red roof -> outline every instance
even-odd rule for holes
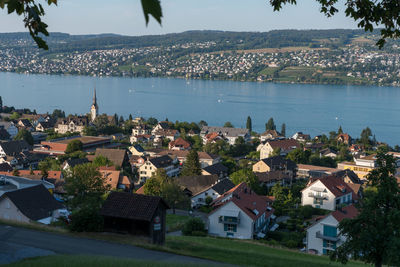
[[[189,147],[191,146],[189,142],[186,141],[182,138],[180,137],[175,140],[176,141],[171,141],[169,144],[169,149],[173,148],[174,147],[179,147],[185,149],[191,148]]]
[[[347,194],[351,192],[353,195],[353,199],[357,199],[356,195],[352,189],[352,188],[347,185],[342,179],[336,176],[332,175],[328,176],[327,176],[319,178],[310,183],[308,187],[317,182],[317,181],[321,181],[331,193],[335,195],[335,197],[339,197]]]
[[[220,134],[216,132],[212,132],[210,133],[205,136],[207,140],[207,142],[210,142],[214,140],[219,137],[221,137],[218,135]]]
[[[343,207],[341,210],[337,210],[329,214],[331,215],[339,222],[340,222],[344,219],[347,218],[351,219],[356,217],[358,214],[358,210],[352,205],[351,205]]]
[[[142,186],[138,189],[137,189],[135,193],[138,194],[144,194],[144,185]]]

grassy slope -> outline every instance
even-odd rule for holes
[[[177,231],[182,229],[185,222],[191,218],[193,218],[192,217],[181,215],[171,214],[167,214],[167,219],[166,217],[167,225],[168,232],[170,232]]]
[[[12,267],[48,267],[63,266],[67,267],[72,266],[99,267],[117,267],[121,266],[144,267],[166,267],[205,266],[205,265],[184,264],[172,263],[149,261],[140,261],[128,259],[124,259],[108,257],[80,255],[79,256],[75,255],[54,255],[56,256],[37,257],[39,258],[28,259],[15,263],[6,265]]]
[[[186,237],[188,236],[175,237],[169,236],[167,240],[165,248],[171,251],[182,254],[197,257],[239,265],[251,266],[288,267],[300,267],[298,266],[316,267],[329,265],[330,266],[345,266],[339,263],[331,262],[327,256],[319,256],[311,255],[290,250],[270,247],[254,241],[243,241],[237,240],[206,237]],[[349,262],[345,267],[364,266],[361,262]]]

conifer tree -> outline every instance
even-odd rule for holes
[[[249,131],[251,134],[252,130],[252,121],[250,116],[247,117],[246,127]]]
[[[202,172],[197,151],[194,149],[192,149],[189,153],[185,162],[182,169],[181,174],[182,176],[186,176],[201,175],[201,171]]]

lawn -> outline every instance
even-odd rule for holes
[[[167,230],[168,232],[172,232],[182,230],[184,223],[193,217],[188,216],[172,214],[167,214],[166,220],[167,226]]]
[[[69,266],[102,267],[116,267],[120,266],[145,267],[168,267],[203,266],[207,265],[194,264],[182,263],[173,263],[150,261],[140,261],[131,259],[127,259],[108,257],[98,256],[76,255],[56,255],[52,256],[41,257],[23,260],[19,262],[7,265],[11,267],[46,267],[63,266],[67,267]]]
[[[258,73],[260,75],[272,76],[274,73],[278,68],[279,67],[269,67],[265,68]]]
[[[274,248],[256,241],[250,241],[227,239],[207,237],[170,236],[169,236],[168,235],[165,250],[185,255],[203,258],[237,265],[252,266],[287,267],[294,267],[305,266],[309,267],[330,266],[344,266],[348,267],[365,266],[364,264],[357,262],[350,262],[346,265],[330,261],[328,257],[311,255],[291,250],[279,248]]]

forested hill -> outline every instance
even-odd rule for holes
[[[63,33],[50,33],[50,36],[46,38],[52,52],[60,52],[105,49],[136,48],[154,46],[163,46],[180,45],[193,42],[199,43],[206,42],[213,42],[215,43],[210,50],[250,49],[265,48],[273,48],[297,46],[313,46],[318,45],[322,42],[328,45],[335,46],[341,46],[350,42],[354,38],[366,33],[361,30],[332,29],[334,30],[277,30],[266,32],[238,32],[216,31],[190,31],[179,33],[160,35],[134,36],[127,36],[112,34],[84,35],[71,35]],[[0,33],[0,40],[1,44],[13,47],[30,46],[35,47],[28,33]]]

